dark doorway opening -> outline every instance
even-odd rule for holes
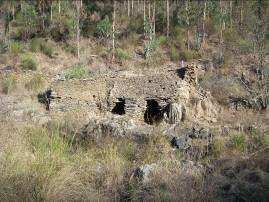
[[[144,120],[146,123],[151,125],[160,123],[163,119],[163,111],[161,106],[159,106],[158,102],[156,100],[152,99],[148,100],[147,101],[147,106],[146,110],[144,114]]]
[[[182,79],[184,79],[187,71],[188,70],[184,67],[176,70],[178,76]]]
[[[111,112],[114,114],[123,115],[125,114],[125,99],[121,98],[118,98],[118,101],[117,101],[115,106],[114,107]]]

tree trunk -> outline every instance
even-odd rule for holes
[[[129,19],[130,16],[130,0],[128,0],[127,3],[127,13]]]
[[[58,12],[60,15],[61,11],[61,0],[59,0],[58,3]]]
[[[185,5],[186,12],[187,14],[186,19],[187,17],[187,49],[189,52],[190,48],[190,35],[189,37],[190,33],[190,29],[189,31],[190,27],[189,16],[189,4],[188,0],[186,0]]]
[[[230,3],[230,27],[232,27],[232,18],[233,14],[232,16],[233,8],[233,2],[234,1],[230,0],[229,5]]]
[[[155,0],[154,0],[153,5],[153,32],[155,37],[156,31],[156,26],[155,28],[156,24],[155,17],[155,11],[156,13],[155,8],[156,4],[155,6],[156,3]]]
[[[203,47],[205,44],[205,34],[206,36],[205,31],[206,16],[207,3],[205,0],[204,2],[203,17],[203,21],[202,26],[203,32],[202,43]]]
[[[244,2],[245,1],[241,0],[240,13],[240,29],[242,29],[243,21],[243,10]]]
[[[151,22],[151,4],[149,0],[148,7],[148,17],[150,24]]]
[[[76,25],[77,31],[77,57],[79,60],[80,56],[80,11],[81,3],[80,1],[76,1],[77,18],[76,21],[77,19],[77,27]]]
[[[133,0],[131,0],[131,14],[133,17],[134,13],[134,4]]]
[[[145,31],[146,19],[146,13],[145,9],[146,11],[145,0],[143,2],[143,20],[144,26],[143,24],[144,32],[144,39],[146,35]]]
[[[169,35],[169,30],[170,24],[169,20],[170,20],[169,5],[169,0],[166,0],[166,5],[167,3],[166,7],[167,21],[167,31],[166,29],[167,32],[166,34],[168,39]]]
[[[50,10],[50,21],[52,24],[53,14],[53,1],[51,1]]]
[[[116,0],[114,0],[113,5],[113,16],[112,31],[112,62],[114,62],[115,58],[115,26],[116,10]]]

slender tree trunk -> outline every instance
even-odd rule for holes
[[[223,32],[225,24],[225,20],[224,22],[223,17],[221,17],[220,28],[220,44],[224,43],[223,42]],[[224,11],[222,3],[224,3],[220,0],[219,4],[220,2],[220,8],[221,16],[225,15],[224,14]]]
[[[116,11],[116,0],[114,0],[113,5],[113,16],[112,31],[112,62],[114,62],[115,58],[115,27]]]
[[[233,8],[233,2],[234,1],[230,0],[229,5],[230,3],[230,27],[232,27],[232,18],[233,14],[232,16]]]
[[[130,16],[130,0],[128,0],[127,3],[127,13],[129,19]]]
[[[190,29],[189,14],[189,4],[188,0],[186,0],[185,5],[185,7],[187,15],[187,49],[189,52],[190,48],[190,30],[188,29]]]
[[[134,4],[133,0],[131,0],[131,14],[133,17],[134,13]]]
[[[241,0],[240,13],[240,29],[242,29],[243,21],[243,12],[244,0]]]
[[[58,3],[58,12],[60,15],[61,11],[61,0],[59,0]]]
[[[166,29],[167,32],[166,34],[168,39],[169,36],[169,32],[170,22],[169,23],[170,19],[169,4],[169,0],[166,0],[166,13],[167,17],[166,15],[167,19],[167,31]]]
[[[77,57],[79,60],[80,56],[80,11],[81,3],[80,1],[76,1],[76,2],[77,18],[76,16],[77,23],[76,21],[77,25],[76,27],[77,29]]]
[[[149,0],[148,7],[148,17],[150,23],[151,21],[151,4]]]
[[[53,14],[53,1],[51,1],[50,10],[50,20],[52,24]]]
[[[205,44],[205,34],[206,36],[205,31],[206,16],[207,3],[206,0],[204,2],[203,17],[202,28],[203,32],[202,43],[203,47]]]
[[[153,32],[155,37],[156,31],[156,22],[155,17],[156,13],[155,15],[156,9],[155,11],[156,4],[155,0],[154,0],[153,5]]]

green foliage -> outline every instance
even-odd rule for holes
[[[11,42],[10,45],[10,52],[15,55],[19,55],[17,54],[22,53],[23,49],[23,47],[22,43],[18,42]]]
[[[138,18],[130,20],[128,24],[128,28],[131,32],[135,32],[141,34],[142,34],[144,30],[143,29],[143,19],[141,18]]]
[[[79,79],[84,78],[88,75],[88,71],[87,70],[84,66],[80,65],[76,65],[73,67],[65,73],[66,80],[67,79]]]
[[[223,153],[225,146],[225,140],[220,138],[216,138],[213,142],[213,148],[212,152],[214,157],[218,157]]]
[[[158,39],[158,44],[161,45],[159,46],[166,45],[168,41],[167,38],[168,37],[163,36],[159,36]]]
[[[110,21],[108,16],[105,16],[105,18],[97,23],[96,31],[99,38],[106,38],[106,39],[110,37],[111,33],[111,27],[112,25]]]
[[[35,58],[30,54],[26,54],[22,56],[21,62],[21,66],[23,70],[37,70],[37,62]]]
[[[238,42],[238,46],[239,50],[243,53],[247,53],[251,51],[252,46],[251,41],[240,39]]]
[[[152,24],[150,23],[148,19],[146,19],[146,21],[144,23],[144,29],[147,40],[148,39],[145,43],[144,48],[144,54],[145,58],[147,58],[151,56],[154,51],[155,51],[158,46],[159,46],[158,41],[155,36]]]
[[[117,58],[118,56],[119,60],[124,61],[131,59],[131,58],[130,54],[126,51],[122,49],[118,48],[117,50],[116,48]]]
[[[49,57],[52,57],[53,55],[54,50],[51,44],[47,43],[43,43],[41,46],[41,49],[42,53],[43,53]]]
[[[17,84],[17,79],[15,74],[9,74],[5,76],[2,81],[2,89],[3,93],[7,94],[9,93],[16,88]]]
[[[37,28],[38,22],[38,15],[33,4],[31,4],[24,2],[22,5],[22,9],[16,16],[16,20],[18,24],[19,32],[21,36],[22,39],[27,39],[29,38],[31,34],[35,33]]]
[[[197,59],[201,57],[198,51],[192,50],[194,51],[181,51],[179,54],[179,60],[188,61],[192,60],[193,59]]]
[[[179,61],[179,53],[177,49],[175,48],[177,47],[172,46],[171,51],[171,56],[170,56],[172,61]]]
[[[77,53],[77,49],[76,46],[73,45],[69,43],[64,43],[63,48],[65,51],[70,53],[74,55]]]
[[[3,41],[0,40],[0,54],[6,53],[8,49],[8,44]]]
[[[226,29],[223,33],[223,37],[225,42],[230,43],[236,44],[236,43],[239,38],[240,37],[238,32],[237,31],[234,27],[233,27]]]
[[[242,152],[244,152],[246,148],[246,139],[245,134],[236,134],[232,136],[231,139],[231,143],[233,148],[238,150]]]
[[[30,49],[32,52],[36,52],[41,51],[41,52],[49,57],[52,57],[53,53],[53,49],[52,44],[48,41],[43,40],[45,39],[39,38],[35,38],[31,40],[30,45]]]
[[[42,74],[37,74],[33,76],[25,85],[25,87],[27,90],[38,91],[42,89],[44,87],[45,81],[44,76],[43,78]]]
[[[44,40],[40,38],[33,38],[32,40],[31,38],[30,45],[30,49],[32,52],[36,52],[40,51],[41,47],[41,46],[44,42]]]

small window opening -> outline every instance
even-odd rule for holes
[[[160,123],[163,119],[163,111],[161,106],[159,106],[158,102],[156,100],[152,99],[148,100],[147,101],[147,106],[146,110],[144,114],[144,120],[146,123],[151,125]]]
[[[123,115],[125,114],[125,99],[121,98],[118,98],[118,101],[117,101],[115,106],[114,107],[111,112],[114,114]]]

